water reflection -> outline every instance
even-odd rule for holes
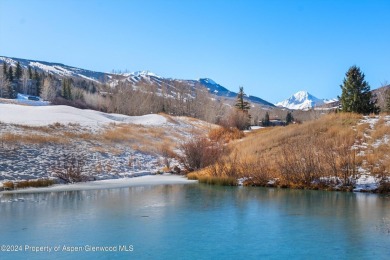
[[[390,218],[389,198],[370,194],[363,194],[262,188],[224,187],[191,184],[136,187],[113,189],[24,194],[2,194],[0,205],[1,222],[0,229],[0,242],[5,243],[24,244],[33,242],[37,244],[66,244],[73,245],[96,244],[100,245],[133,243],[136,250],[132,256],[139,258],[233,258],[243,256],[258,258],[285,258],[289,257],[308,258],[328,258],[335,255],[342,258],[378,258],[390,257],[390,235],[383,230],[388,226],[384,220]],[[128,255],[117,253],[109,256],[127,259]],[[56,257],[65,258],[71,257],[63,252]],[[29,255],[32,259],[37,256]]]

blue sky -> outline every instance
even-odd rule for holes
[[[280,101],[300,90],[306,90],[320,98],[333,98],[340,94],[340,85],[348,68],[353,65],[360,66],[373,90],[390,79],[390,21],[388,17],[390,10],[390,1],[370,0],[295,0],[242,1],[198,0],[165,1],[131,0],[102,1],[92,0],[75,1],[67,0],[0,0],[0,55],[56,62],[97,71],[127,70],[131,71],[148,70],[165,77],[188,79],[208,77],[231,90],[237,91],[239,86],[243,86],[246,93],[258,96],[272,102]]]

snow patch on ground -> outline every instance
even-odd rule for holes
[[[362,120],[357,125],[368,124],[369,128],[363,134],[364,137],[363,140],[357,140],[352,148],[360,151],[357,155],[363,157],[371,153],[382,145],[388,145],[390,141],[390,135],[386,134],[382,137],[375,140],[374,141],[372,135],[376,129],[375,129],[380,119],[385,119],[387,126],[390,122],[390,116],[364,116]],[[372,191],[377,189],[381,180],[378,176],[373,176],[370,171],[370,166],[366,166],[363,168],[367,161],[363,159],[363,166],[358,167],[358,171],[359,175],[356,181],[354,191]],[[365,139],[367,142],[362,141]]]
[[[134,178],[126,178],[110,180],[105,180],[89,182],[71,184],[67,185],[54,185],[49,187],[41,188],[29,188],[11,191],[4,191],[0,193],[25,193],[48,192],[54,192],[71,191],[86,190],[107,189],[140,186],[162,185],[175,184],[188,184],[195,183],[198,181],[190,180],[182,176],[167,174],[161,175],[145,176]]]
[[[28,106],[45,106],[50,105],[50,102],[42,100],[41,98],[35,96],[20,94],[19,92],[16,99],[10,99],[0,98],[0,104],[12,104]]]
[[[251,125],[250,130],[244,130],[245,133],[247,133],[257,130],[264,128],[266,127],[258,126],[252,126]]]
[[[250,179],[250,177],[244,177],[237,179],[237,182],[238,186],[243,186],[244,182]]]
[[[378,147],[384,144],[388,144],[389,142],[389,135],[385,135],[383,138],[379,139],[378,139],[371,145],[375,148],[379,148]]]
[[[141,116],[129,116],[117,114],[112,114],[91,110],[83,110],[67,106],[26,106],[11,104],[0,104],[0,122],[10,124],[14,124],[34,126],[41,126],[50,125],[59,122],[63,124],[78,124],[82,126],[90,126],[99,127],[99,125],[107,125],[111,123],[125,123],[149,126],[159,126],[167,123],[166,118],[160,115],[153,114]]]
[[[40,97],[28,95],[23,94],[19,93],[17,95],[16,101],[21,104],[32,106],[45,106],[50,105],[50,102],[42,100]],[[35,100],[31,100],[31,98],[33,99],[37,99]]]
[[[379,120],[379,116],[372,117],[368,116],[364,116],[362,120],[361,120],[359,124],[369,123],[368,124],[370,125],[370,129],[374,129],[376,124],[377,124]]]
[[[363,174],[357,179],[354,190],[353,188],[353,191],[357,192],[364,191],[369,191],[376,190],[379,186],[379,179],[378,179],[371,175],[367,174]]]

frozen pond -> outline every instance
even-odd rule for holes
[[[390,259],[390,198],[371,194],[364,194],[260,188],[205,186],[207,185],[191,184],[157,185],[95,190],[16,194],[2,194],[0,206],[0,244],[3,245],[0,254],[0,259],[74,259],[75,257],[99,259],[246,259]],[[45,252],[33,252],[41,249]]]

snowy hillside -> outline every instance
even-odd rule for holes
[[[49,73],[54,75],[72,77],[77,77],[82,79],[89,80],[96,82],[100,82],[109,76],[110,74],[92,71],[74,67],[68,66],[60,63],[56,63],[41,61],[30,60],[18,58],[12,58],[8,57],[0,56],[0,63],[4,62],[11,66],[16,66],[17,62],[19,62],[23,68],[27,68],[29,65],[33,70],[37,69],[37,71],[42,72]]]
[[[144,85],[151,85],[161,90],[163,86],[174,94],[180,92],[177,88],[178,85],[193,89],[198,88],[203,88],[208,90],[213,95],[233,100],[237,96],[236,92],[231,91],[208,78],[203,78],[198,80],[165,78],[149,71],[140,71],[128,73],[121,73],[117,74],[113,73],[107,73],[92,71],[65,65],[64,64],[15,58],[0,56],[0,64],[4,62],[11,66],[15,67],[18,61],[24,69],[29,66],[34,70],[41,72],[48,73],[60,77],[70,77],[102,83],[106,83],[112,87],[116,87],[121,82],[126,82],[136,87]],[[255,96],[247,96],[247,100],[255,104],[262,105],[260,106],[274,107],[273,104]]]
[[[129,116],[118,114],[112,114],[89,110],[83,110],[67,106],[30,106],[10,104],[0,104],[0,139],[2,146],[0,150],[0,157],[3,161],[0,165],[0,191],[2,182],[9,180],[16,181],[47,178],[56,180],[59,165],[69,156],[81,161],[83,165],[83,173],[91,180],[113,179],[149,175],[159,172],[171,170],[176,166],[182,167],[174,157],[174,153],[180,153],[179,147],[182,142],[197,133],[203,133],[216,126],[197,119],[185,117],[173,117],[166,115],[151,114],[142,116]]]
[[[325,104],[325,101],[316,97],[312,95],[306,91],[299,91],[287,99],[283,101],[277,103],[276,106],[283,107],[291,109],[302,110],[313,108],[317,106],[321,106],[321,105]]]
[[[149,71],[137,71],[135,72],[119,74],[122,75],[126,77],[145,77],[147,76],[152,77],[161,78],[161,77],[154,73]]]

